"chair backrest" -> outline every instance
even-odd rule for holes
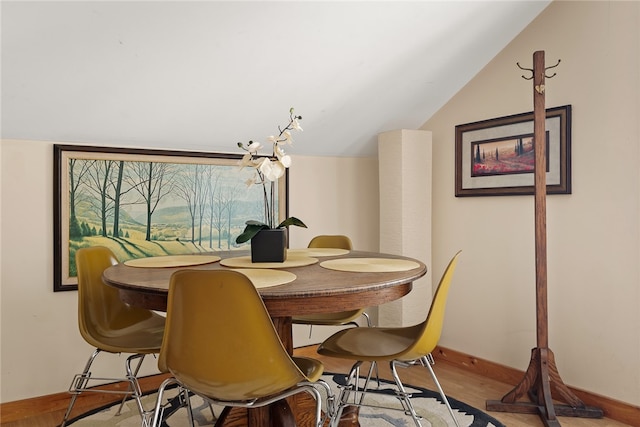
[[[424,356],[432,352],[437,345],[441,335],[444,319],[445,309],[450,286],[457,263],[458,256],[462,251],[458,251],[450,261],[443,274],[433,297],[429,312],[425,321],[420,324],[415,326],[416,339],[413,345],[408,348],[400,358],[403,360],[413,360]]]
[[[89,344],[107,351],[120,351],[111,347],[110,338],[112,331],[123,330],[133,325],[141,322],[153,316],[151,311],[130,306],[121,301],[117,289],[107,285],[102,280],[102,275],[105,269],[113,265],[118,264],[118,260],[110,249],[100,246],[96,246],[78,249],[75,256],[76,260],[78,287],[78,324],[81,335]]]
[[[165,367],[190,390],[218,400],[238,401],[263,397],[278,393],[306,379],[282,344],[262,300],[251,281],[241,273],[230,270],[180,270],[171,275],[165,331],[158,364],[161,370]]]
[[[308,248],[332,248],[352,250],[352,243],[349,237],[344,235],[318,235],[313,238],[308,245]]]

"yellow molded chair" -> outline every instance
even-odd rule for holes
[[[159,353],[163,336],[165,321],[164,317],[152,311],[127,305],[120,300],[117,289],[104,284],[102,280],[103,270],[119,262],[109,248],[97,246],[79,249],[76,253],[76,259],[78,286],[78,322],[80,333],[84,340],[95,348],[82,373],[74,376],[69,391],[73,395],[60,427],[65,426],[78,395],[86,391],[124,394],[123,403],[129,396],[134,397],[141,415],[144,421],[144,409],[140,400],[141,392],[137,379],[137,373],[146,354]],[[125,361],[126,374],[125,378],[102,378],[92,377],[90,370],[92,364],[100,352],[115,353],[133,353]],[[97,390],[89,386],[91,381],[106,382],[126,381],[129,385],[126,391],[114,391]],[[138,360],[136,367],[132,369],[132,361]]]
[[[158,363],[161,370],[167,370],[174,376],[164,381],[159,390],[153,418],[153,426],[161,425],[164,409],[161,397],[168,386],[176,383],[182,388],[202,397],[210,403],[216,403],[226,407],[243,407],[252,408],[264,406],[300,392],[307,392],[316,399],[316,422],[319,427],[324,423],[321,414],[321,395],[316,386],[321,386],[327,394],[327,415],[333,414],[333,396],[328,384],[320,379],[323,372],[323,364],[315,359],[291,357],[281,342],[262,300],[251,281],[241,273],[231,270],[179,270],[171,276],[168,299],[167,320],[163,344]]]
[[[336,312],[294,316],[291,321],[295,324],[335,326],[350,325],[360,326],[356,321],[360,316],[365,318],[367,326],[371,326],[370,319],[364,308],[359,309]],[[310,248],[332,248],[352,250],[352,243],[349,237],[344,235],[320,235],[314,237],[307,246]]]
[[[391,370],[398,389],[396,393],[403,406],[401,410],[412,417],[418,427],[421,426],[420,417],[414,409],[410,399],[397,373],[397,367],[406,367],[417,364],[427,367],[449,412],[455,423],[459,427],[458,422],[431,366],[434,362],[431,353],[438,343],[442,331],[446,301],[450,285],[460,252],[458,252],[449,263],[438,285],[426,320],[419,324],[407,327],[380,327],[372,328],[364,327],[347,329],[337,332],[322,343],[317,350],[319,354],[338,358],[356,360],[348,376],[348,385],[341,389],[337,407],[331,425],[336,425],[345,406],[350,405],[371,406],[364,404],[365,393],[375,393],[376,390],[367,390],[369,378],[367,377],[361,390],[358,390],[358,374],[361,364],[366,360],[374,365],[378,362],[389,362]],[[351,402],[348,401],[352,393],[354,398]]]
[[[351,250],[352,248],[352,243],[349,237],[344,235],[319,235],[312,238],[308,245],[309,248],[335,248]]]

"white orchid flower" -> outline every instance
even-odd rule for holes
[[[246,153],[238,163],[238,164],[241,170],[245,167],[249,166],[253,167],[254,165],[252,159],[253,161],[252,154],[250,153]]]
[[[296,225],[306,227],[298,218],[288,218],[278,226],[276,222],[277,217],[275,208],[274,187],[274,182],[285,175],[286,169],[290,167],[292,163],[291,157],[285,153],[282,147],[285,144],[292,144],[292,131],[302,131],[299,121],[302,117],[294,114],[294,109],[290,108],[290,119],[287,125],[283,127],[278,126],[279,133],[267,137],[267,143],[272,144],[272,153],[265,155],[258,155],[259,150],[263,148],[263,143],[250,141],[246,144],[238,141],[237,146],[246,152],[238,162],[239,168],[250,167],[255,169],[255,175],[244,182],[249,187],[256,185],[262,185],[264,201],[264,224],[271,228],[281,226]],[[244,232],[236,239],[236,243],[243,243],[251,239],[257,231],[250,229],[248,224]]]
[[[280,161],[271,161],[267,158],[264,158],[260,164],[259,169],[260,173],[264,176],[264,178],[270,181],[275,181],[284,175],[285,171],[285,168]]]
[[[285,138],[281,140],[281,142],[285,142],[286,144],[290,144],[293,142],[291,133],[287,130],[286,130],[282,133],[282,137]]]
[[[291,166],[292,162],[292,160],[290,156],[288,155],[283,155],[279,160],[282,165],[284,168],[288,168]]]
[[[282,162],[280,161],[273,161],[272,164],[272,175],[271,180],[275,181],[280,178],[285,174],[285,170],[286,168]]]
[[[276,156],[282,165],[286,168],[290,167],[292,162],[291,157],[285,153],[285,152],[279,145],[275,145],[274,147]]]
[[[249,146],[248,144],[247,151],[251,154],[257,154],[258,150],[262,148],[262,144],[259,142],[252,142]]]
[[[268,179],[269,174],[270,176],[271,170],[271,163],[269,159],[265,157],[260,159],[259,164],[257,167],[258,171],[262,174],[261,175]]]

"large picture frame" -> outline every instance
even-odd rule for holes
[[[533,112],[513,115],[455,126],[455,197],[476,196],[534,195]],[[571,194],[571,104],[547,109],[545,122],[546,136],[547,170],[546,174],[547,194]]]
[[[248,186],[244,184],[256,171],[251,168],[239,168],[238,163],[242,156],[238,154],[66,145],[55,144],[54,152],[54,291],[77,290],[75,251],[83,246],[109,246],[121,263],[132,258],[249,249],[249,242],[238,246],[234,239],[243,231],[247,219],[264,220],[264,196],[261,185]],[[288,216],[288,172],[275,183],[276,199],[276,215],[281,221]]]

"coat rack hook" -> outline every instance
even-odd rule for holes
[[[555,65],[548,67],[545,68],[545,77],[548,78],[552,78],[558,74],[554,72],[551,76],[550,74],[550,76],[546,74],[546,71],[550,69],[558,67],[561,61],[559,58],[557,62]]]
[[[516,64],[521,70],[532,72],[531,73],[531,77],[525,77],[523,74],[521,77],[526,80],[532,80],[533,78],[533,74],[534,70],[529,68],[525,68],[520,65],[518,61]]]

